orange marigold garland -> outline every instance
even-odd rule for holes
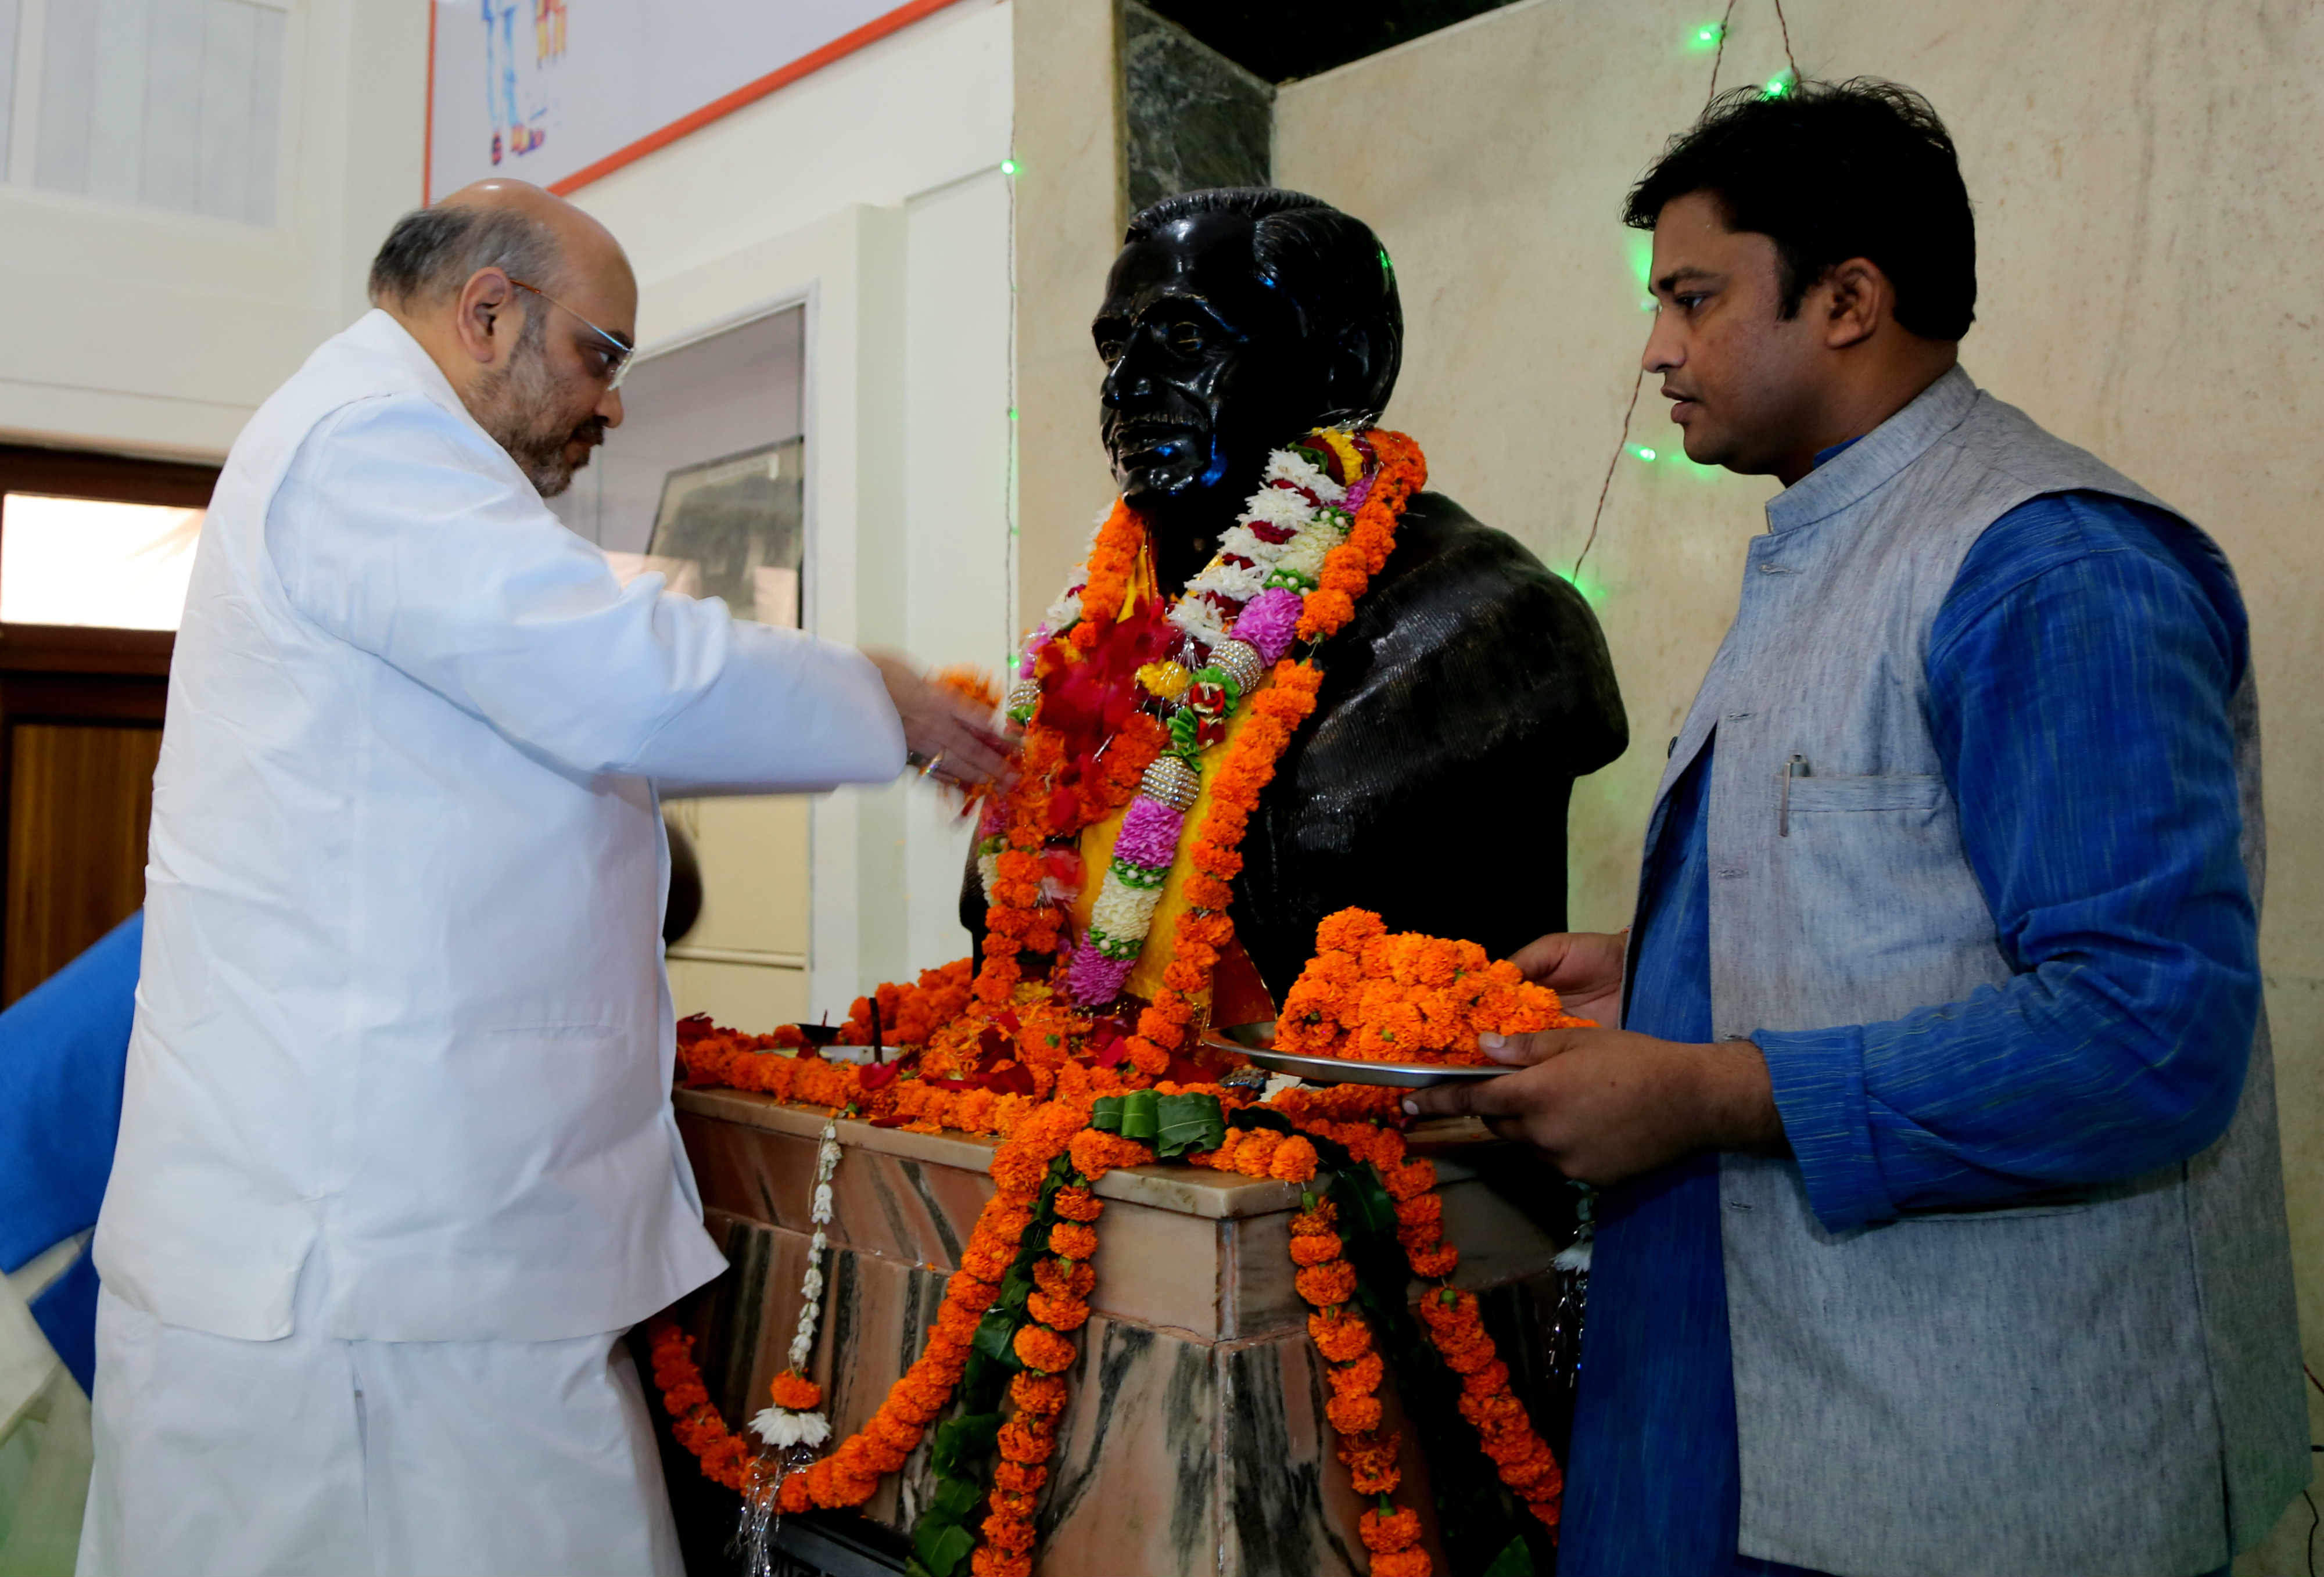
[[[650,1360],[656,1385],[673,1420],[673,1434],[684,1447],[699,1460],[705,1476],[739,1493],[747,1488],[752,1453],[747,1443],[729,1430],[713,1405],[691,1354],[694,1339],[666,1316],[657,1316],[649,1328]]]
[[[1292,1258],[1302,1265],[1296,1282],[1302,1297],[1317,1308],[1307,1323],[1315,1346],[1326,1360],[1325,1377],[1333,1394],[1324,1409],[1337,1437],[1337,1454],[1349,1470],[1358,1492],[1379,1499],[1378,1508],[1365,1512],[1359,1529],[1363,1542],[1373,1555],[1371,1572],[1427,1577],[1431,1563],[1418,1545],[1419,1526],[1416,1512],[1393,1507],[1390,1498],[1400,1482],[1397,1437],[1379,1435],[1383,1409],[1376,1393],[1385,1375],[1385,1363],[1374,1349],[1370,1327],[1351,1304],[1357,1274],[1342,1255],[1344,1245],[1336,1230],[1336,1206],[1310,1194],[1291,1226]]]
[[[1074,1002],[1096,1010],[1110,1005],[1149,939],[1147,927],[1169,869],[1185,866],[1187,908],[1173,926],[1160,995],[1140,1010],[1125,1054],[1139,1074],[1160,1079],[1185,1044],[1231,928],[1224,918],[1249,818],[1293,733],[1313,710],[1320,670],[1286,654],[1295,638],[1313,643],[1336,632],[1392,549],[1396,520],[1427,473],[1417,445],[1400,434],[1318,429],[1270,457],[1261,492],[1161,622],[1152,599],[1145,522],[1119,503],[1096,532],[1084,584],[1068,590],[1028,642],[1006,711],[1028,726],[1017,787],[984,816],[978,853],[988,897],[986,960],[973,987],[978,999],[998,1010],[1013,1000],[1029,954],[1057,960],[1057,987]],[[1121,803],[1113,797],[1134,785],[1139,789],[1096,896],[1089,930],[1072,945],[1041,881],[1045,859],[1080,864],[1061,844]],[[1201,779],[1200,755],[1228,732],[1228,717],[1240,706],[1244,715],[1211,788],[1212,810],[1191,841],[1178,831]],[[1090,718],[1111,718],[1123,698],[1138,703],[1111,739],[1091,746]],[[1140,641],[1180,641],[1179,660],[1158,662]],[[1167,715],[1163,729],[1141,689]]]
[[[1461,1414],[1478,1432],[1482,1448],[1501,1480],[1545,1527],[1556,1528],[1562,1509],[1563,1471],[1509,1386],[1509,1371],[1481,1324],[1474,1295],[1450,1287],[1446,1280],[1458,1267],[1458,1250],[1442,1239],[1443,1207],[1432,1163],[1406,1157],[1405,1139],[1397,1130],[1357,1116],[1369,1107],[1376,1120],[1383,1086],[1346,1085],[1322,1091],[1290,1091],[1268,1104],[1303,1131],[1341,1147],[1358,1163],[1370,1162],[1394,1204],[1397,1240],[1415,1276],[1432,1283],[1418,1309],[1430,1341],[1449,1369],[1462,1379]],[[1295,1217],[1292,1245],[1296,1284],[1311,1303],[1341,1288],[1337,1240],[1329,1257],[1301,1242],[1309,1214]],[[1233,1166],[1239,1170],[1254,1137],[1258,1130],[1235,1143]],[[1321,1348],[1325,1338],[1311,1317],[1310,1327]],[[1342,1343],[1352,1357],[1365,1349]],[[1277,1151],[1286,1140],[1272,1135]],[[1344,1284],[1353,1289],[1351,1268]]]
[[[785,1510],[860,1505],[876,1489],[880,1478],[898,1469],[949,1404],[968,1361],[978,1323],[1000,1294],[1001,1280],[1018,1253],[1048,1164],[1066,1149],[1084,1114],[1061,1102],[1033,1111],[995,1153],[991,1167],[998,1190],[982,1209],[947,1289],[924,1353],[896,1383],[866,1426],[804,1472],[788,1475],[780,1482],[780,1504]]]
[[[1233,934],[1224,911],[1231,905],[1231,881],[1242,868],[1239,848],[1258,803],[1296,727],[1313,712],[1323,673],[1313,665],[1286,659],[1276,665],[1269,687],[1257,692],[1211,787],[1212,801],[1187,857],[1192,871],[1185,888],[1189,905],[1176,923],[1172,964],[1164,971],[1165,993],[1142,1011],[1129,1047],[1129,1059],[1143,1072],[1158,1074],[1184,1045],[1222,947]]]
[[[1347,540],[1326,557],[1319,588],[1307,599],[1298,629],[1301,640],[1316,641],[1335,633],[1352,615],[1354,601],[1368,588],[1370,578],[1385,566],[1393,545],[1394,526],[1410,493],[1425,486],[1426,466],[1418,446],[1406,436],[1375,428],[1367,436],[1382,463],[1378,480],[1358,512]]]
[[[1052,1198],[1058,1219],[1049,1231],[1047,1256],[1034,1263],[1037,1289],[1028,1299],[1028,1322],[1016,1334],[1012,1349],[1025,1368],[1010,1384],[1013,1415],[996,1438],[1001,1458],[971,1568],[977,1577],[1027,1577],[1036,1536],[1034,1521],[1068,1393],[1065,1376],[1078,1354],[1067,1333],[1084,1324],[1089,1317],[1088,1295],[1094,1286],[1095,1222],[1104,1206],[1086,1187],[1115,1165],[1137,1164],[1152,1157],[1148,1148],[1085,1128],[1071,1140],[1072,1181]]]

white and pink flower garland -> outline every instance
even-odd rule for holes
[[[1378,473],[1377,460],[1347,431],[1333,434],[1365,459],[1363,473],[1345,486],[1328,475],[1305,443],[1274,452],[1267,462],[1263,486],[1222,540],[1218,553],[1186,586],[1167,616],[1185,638],[1176,659],[1141,669],[1138,680],[1167,711],[1169,743],[1147,770],[1120,828],[1085,935],[1068,960],[1062,986],[1067,999],[1084,1009],[1101,1010],[1117,1000],[1147,943],[1166,880],[1178,858],[1187,816],[1200,796],[1202,755],[1224,738],[1235,710],[1291,646],[1308,595],[1319,584],[1326,555],[1344,542]],[[1039,696],[1031,680],[1040,647],[1078,621],[1084,576],[1079,570],[1026,643],[1019,681],[1007,709],[1019,723],[1029,717]],[[979,862],[989,898],[996,856],[985,851]]]

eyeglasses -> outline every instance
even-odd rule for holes
[[[599,352],[607,357],[605,368],[599,375],[604,379],[608,392],[618,390],[631,364],[634,348],[536,286],[511,276],[510,284],[536,295],[551,305],[564,310],[586,327],[609,347]]]

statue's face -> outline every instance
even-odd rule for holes
[[[1152,237],[1126,245],[1111,272],[1107,297],[1092,328],[1108,371],[1102,385],[1102,435],[1125,499],[1159,521],[1215,530],[1221,509],[1231,521],[1242,501],[1258,488],[1268,453],[1316,423],[1327,405],[1329,377],[1291,303],[1260,273],[1252,255],[1253,221],[1236,215],[1200,215],[1175,222]]]

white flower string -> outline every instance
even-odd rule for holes
[[[814,1229],[809,1247],[808,1263],[801,1283],[803,1304],[788,1356],[788,1371],[803,1377],[813,1351],[820,1314],[820,1300],[825,1284],[821,1262],[828,1243],[825,1228],[834,1215],[832,1181],[841,1151],[835,1120],[827,1119],[821,1132],[810,1218]],[[768,1443],[778,1448],[820,1446],[831,1435],[827,1419],[821,1410],[798,1411],[772,1405],[758,1412],[750,1425]]]

